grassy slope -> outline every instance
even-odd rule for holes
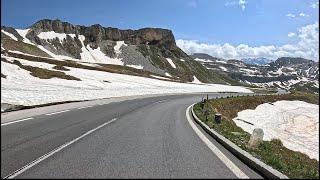
[[[3,33],[1,31],[1,43],[3,47],[7,50],[15,51],[19,51],[25,53],[34,55],[38,56],[47,57],[52,57],[48,55],[48,54],[37,47],[33,45],[25,43],[21,41],[16,41],[12,39]]]
[[[38,57],[30,56],[22,54],[18,54],[10,52],[7,54],[11,57],[19,58],[31,61],[48,63],[51,64],[56,65],[55,69],[60,70],[64,70],[66,69],[62,67],[68,67],[85,69],[92,70],[107,72],[125,74],[131,75],[138,76],[153,78],[149,75],[163,76],[162,75],[156,74],[151,72],[133,68],[131,67],[118,65],[106,64],[96,64],[100,66],[94,67],[88,65],[80,64],[75,61],[70,60],[58,61],[60,60],[51,59],[43,57]],[[179,82],[179,80],[173,78],[171,81],[174,81]],[[1,61],[5,61],[5,59],[1,57]]]
[[[193,81],[194,74],[201,82],[210,83],[228,84],[235,85],[244,85],[224,75],[207,69],[200,63],[192,59],[184,53],[184,52],[177,48],[170,51],[165,49],[163,49],[153,45],[138,45],[138,49],[145,57],[149,57],[150,61],[154,66],[164,70],[172,75],[179,77],[182,81],[187,82]],[[165,58],[170,57],[174,62],[178,68],[172,68]],[[180,58],[184,59],[184,62],[181,61]]]
[[[221,134],[229,139],[243,149],[249,152],[257,158],[276,169],[285,174],[290,178],[319,178],[319,163],[316,159],[311,159],[305,154],[295,151],[290,150],[283,146],[280,140],[275,139],[271,141],[264,141],[257,149],[250,149],[246,147],[246,145],[250,138],[250,134],[244,131],[231,120],[236,117],[238,112],[247,109],[255,109],[259,104],[281,100],[298,100],[305,101],[310,103],[319,104],[319,96],[317,95],[299,92],[295,92],[294,94],[279,95],[250,97],[237,97],[224,99],[212,100],[205,104],[205,108],[209,109],[210,114],[207,121],[204,117],[199,103],[194,106],[194,109],[198,117],[211,127]],[[217,111],[223,115],[221,124],[214,124],[212,120]]]

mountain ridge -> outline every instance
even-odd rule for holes
[[[205,83],[237,84],[241,84],[223,75],[214,73],[202,66],[199,62],[195,61],[177,46],[172,31],[160,28],[143,28],[136,30],[121,30],[117,28],[103,27],[98,24],[87,26],[76,25],[58,20],[43,19],[38,21],[29,27],[29,29],[21,30],[3,26],[1,28],[1,35],[2,48],[11,51],[17,51],[32,55],[50,57],[62,60],[72,60],[84,62],[112,64],[132,67],[137,68],[164,76],[176,78],[181,80],[181,82],[192,82],[196,78]]]

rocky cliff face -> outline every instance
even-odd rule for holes
[[[115,28],[110,27],[106,28],[98,24],[93,25],[88,27],[76,25],[73,25],[67,22],[63,22],[59,20],[53,20],[45,19],[37,22],[31,26],[26,36],[29,39],[33,42],[44,46],[57,54],[65,55],[70,56],[74,58],[80,58],[81,48],[82,47],[81,42],[79,39],[79,35],[84,36],[84,43],[85,48],[88,45],[93,49],[100,47],[101,51],[108,55],[110,57],[115,57],[115,52],[114,54],[113,48],[115,45],[115,41],[123,41],[127,44],[132,45],[138,45],[142,44],[153,45],[166,48],[170,50],[177,49],[174,37],[171,31],[169,30],[157,28],[145,28],[137,30],[122,30]],[[53,39],[50,43],[38,37],[41,32],[49,32],[51,31],[56,33],[67,34],[76,34],[76,39],[69,36],[61,43],[59,43],[58,39]]]

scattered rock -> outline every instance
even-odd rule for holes
[[[261,142],[263,141],[263,137],[264,133],[262,129],[260,128],[256,128],[253,130],[253,134],[252,132],[250,139],[248,143],[248,147],[250,148],[254,148],[258,147]]]

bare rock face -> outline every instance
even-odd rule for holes
[[[89,27],[81,26],[77,25],[73,25],[67,22],[63,22],[59,20],[53,20],[45,19],[37,22],[30,27],[31,31],[30,30],[27,36],[30,39],[34,39],[36,35],[42,32],[55,31],[53,32],[60,33],[71,34],[84,35],[86,39],[85,44],[92,43],[98,44],[105,40],[120,41],[124,41],[128,44],[137,45],[142,44],[146,44],[162,46],[169,48],[176,46],[174,37],[171,31],[166,29],[156,28],[145,28],[137,30],[122,30],[115,28],[110,27],[106,28],[98,24],[93,25]]]
[[[79,40],[78,36],[82,34],[85,38],[84,43],[85,47],[88,45],[93,49],[100,47],[100,50],[108,56],[113,58],[115,55],[113,48],[116,44],[115,41],[123,41],[127,44],[132,45],[153,45],[170,50],[175,50],[180,49],[176,46],[174,37],[171,31],[166,29],[156,28],[145,28],[137,30],[122,30],[115,28],[108,27],[106,28],[98,24],[95,24],[88,27],[85,26],[73,25],[67,22],[63,22],[59,20],[54,20],[44,19],[37,22],[30,27],[29,26],[30,30],[26,36],[30,40],[35,43],[41,45],[50,50],[56,54],[66,55],[75,58],[79,58],[80,56],[82,44]],[[53,31],[57,33],[72,34],[76,34],[76,38],[67,38],[59,46],[59,42],[54,40],[50,41],[40,39],[37,35],[43,32],[47,32],[49,31]]]
[[[259,145],[263,140],[263,136],[264,134],[262,129],[260,128],[255,128],[252,134],[251,135],[250,139],[248,143],[248,147],[251,148],[255,148],[259,146]]]

